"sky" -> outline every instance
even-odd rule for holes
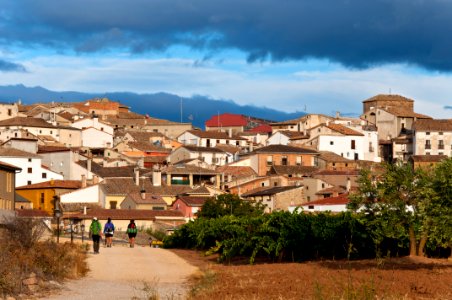
[[[142,93],[168,92],[187,97],[199,95],[290,112],[359,114],[362,110],[362,101],[378,94],[399,94],[415,100],[415,111],[437,118],[452,118],[452,0],[205,0],[1,0],[0,5],[0,85],[23,84],[27,86],[40,86],[51,90],[105,93],[123,91]]]

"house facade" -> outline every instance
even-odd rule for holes
[[[181,143],[185,145],[190,145],[202,147],[214,147],[218,145],[229,145],[244,148],[247,146],[247,140],[239,136],[232,135],[232,132],[227,133],[223,132],[213,131],[207,131],[191,130],[183,133],[176,138]]]
[[[413,138],[414,150],[414,155],[444,155],[452,157],[452,119],[426,119],[422,120],[417,120],[414,125],[414,134]]]
[[[0,162],[0,210],[6,210],[13,211],[15,207],[15,179],[16,173],[21,171],[21,168],[13,165],[2,162]]]

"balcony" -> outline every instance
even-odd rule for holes
[[[438,147],[439,150],[444,150],[445,149],[444,144],[439,144]]]
[[[425,144],[425,149],[431,149],[431,144]]]

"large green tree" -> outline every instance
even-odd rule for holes
[[[431,172],[419,168],[415,169],[409,164],[395,163],[397,164],[386,164],[383,172],[377,176],[373,176],[371,172],[367,170],[362,172],[359,181],[359,189],[352,197],[349,207],[359,212],[370,230],[377,245],[385,238],[389,238],[401,241],[404,236],[409,236],[410,256],[424,255],[426,243],[432,228],[432,219],[431,208],[434,204],[435,194],[431,180]]]
[[[238,195],[232,194],[224,194],[208,199],[204,204],[201,209],[196,215],[200,218],[216,218],[228,215],[241,216],[258,216],[263,214],[264,209],[264,205],[259,202],[245,201],[241,199]]]

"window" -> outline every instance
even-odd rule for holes
[[[47,173],[42,173],[42,178],[45,179],[47,178]]]
[[[309,204],[308,209],[314,209],[314,205],[310,205]]]
[[[444,149],[444,141],[442,140],[437,141],[439,142],[438,147],[438,149]]]
[[[102,127],[99,129],[102,131],[104,131],[104,128]]]
[[[310,196],[307,196],[307,201],[310,201]]]
[[[356,147],[355,140],[351,140],[351,148],[352,150],[356,149]]]
[[[28,162],[32,162],[32,158],[28,158]]]
[[[282,156],[281,161],[281,165],[287,165],[288,164],[288,160],[287,156]]]
[[[301,166],[302,164],[302,157],[301,156],[297,156],[296,159],[296,165]]]
[[[430,135],[430,132],[426,132],[426,135]]]
[[[323,190],[324,187],[325,189],[325,184],[323,183],[321,185]]]
[[[27,185],[31,185],[33,183],[31,181],[27,181]]]
[[[32,168],[28,168],[27,171],[27,173],[30,173],[28,174],[32,173]]]
[[[334,145],[334,141],[330,141],[330,145]]]
[[[110,209],[116,209],[117,207],[117,201],[110,201]]]
[[[431,144],[430,140],[426,140],[425,143],[425,149],[431,149]]]
[[[239,146],[239,141],[236,141],[236,146]]]
[[[274,182],[274,185],[275,187],[279,185],[278,184],[277,182]]]
[[[12,109],[8,109],[8,116],[12,116]]]
[[[53,131],[51,129],[50,134],[53,134]]]
[[[44,204],[44,193],[40,193],[40,203],[43,204]]]
[[[440,132],[437,134],[442,135],[443,135],[443,132]]]
[[[267,156],[267,166],[272,166],[273,164],[273,157],[271,156]]]

